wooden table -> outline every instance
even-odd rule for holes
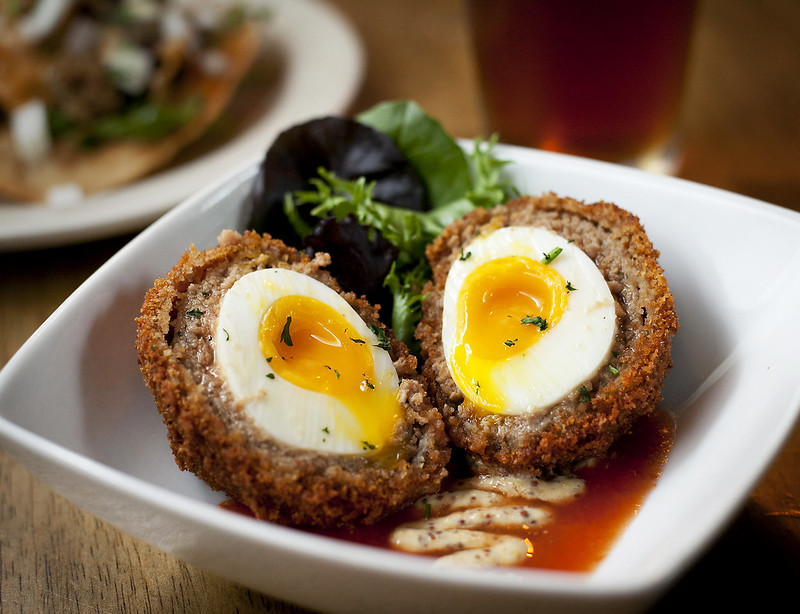
[[[795,0],[707,0],[700,11],[685,110],[685,163],[680,176],[758,198],[800,211],[800,4]],[[241,587],[184,564],[78,510],[31,477],[25,469],[0,450],[0,612],[299,612],[303,610]],[[369,59],[365,83],[351,111],[358,111],[385,99],[414,98],[456,137],[485,136],[461,0],[332,0],[350,18],[364,40]],[[720,609],[750,600],[764,605],[796,600],[796,580],[800,579],[800,428],[796,428],[781,452],[726,532],[654,609],[667,612],[691,604],[711,603]],[[35,329],[83,280],[132,237],[122,236],[83,245],[14,254],[0,254],[0,364],[4,364]]]

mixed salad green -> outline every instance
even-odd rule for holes
[[[328,117],[308,122],[285,131],[267,152],[253,194],[252,226],[309,252],[326,251],[333,257],[330,269],[342,286],[382,306],[381,314],[397,338],[414,348],[414,331],[421,316],[422,290],[431,272],[425,256],[425,248],[447,225],[477,207],[493,207],[517,195],[516,189],[503,177],[502,168],[506,163],[493,155],[496,138],[475,141],[471,150],[465,151],[441,126],[412,101],[383,102],[351,119]]]

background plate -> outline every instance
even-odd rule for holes
[[[795,343],[800,336],[796,307],[800,302],[800,214],[690,182],[569,156],[498,146],[498,155],[514,162],[506,167],[522,191],[534,194],[550,191],[586,200],[611,200],[639,216],[658,250],[675,299],[681,326],[673,348],[674,367],[666,379],[664,406],[677,417],[676,444],[657,485],[602,564],[593,573],[568,573],[513,569],[466,571],[434,567],[432,560],[329,539],[258,521],[218,508],[223,497],[175,466],[166,439],[166,432],[136,365],[134,322],[147,289],[174,264],[191,243],[201,249],[215,245],[218,232],[226,228],[242,229],[249,213],[243,203],[261,156],[185,201],[132,240],[66,300],[0,371],[0,444],[46,484],[83,509],[191,564],[281,599],[324,612],[426,612],[445,602],[451,612],[621,612],[645,609],[699,556],[735,513],[779,449],[796,418],[800,402]]]
[[[0,201],[0,250],[50,247],[111,236],[142,228],[209,181],[266,149],[280,131],[302,120],[325,114],[339,114],[346,111],[363,79],[364,60],[361,42],[348,22],[335,10],[316,0],[267,0],[272,17],[265,25],[263,55],[240,88],[225,115],[201,140],[190,146],[166,169],[123,188],[90,196],[76,206],[58,209],[40,204],[17,204]]]

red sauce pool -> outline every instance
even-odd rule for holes
[[[536,568],[578,571],[589,571],[599,564],[637,512],[660,475],[674,441],[674,419],[667,412],[659,412],[639,420],[633,432],[619,441],[606,458],[576,472],[587,484],[583,495],[575,501],[556,507],[556,522],[530,537],[535,551],[527,564]]]
[[[635,515],[660,475],[674,441],[674,419],[668,412],[658,411],[639,420],[632,431],[618,442],[606,457],[576,471],[576,475],[585,481],[585,491],[581,496],[566,503],[549,506],[555,516],[555,521],[545,527],[502,532],[519,534],[532,544],[532,553],[522,566],[540,569],[575,571],[590,571],[605,557],[615,541]],[[413,509],[408,509],[373,526],[359,527],[353,530],[313,531],[317,534],[388,549],[389,535],[398,525],[422,517]],[[224,502],[221,507],[249,515],[249,510],[238,503]]]

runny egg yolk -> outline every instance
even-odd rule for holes
[[[327,394],[343,403],[356,419],[362,430],[363,446],[370,449],[380,449],[392,436],[401,411],[395,394],[375,385],[377,379],[369,341],[362,338],[336,310],[318,299],[297,295],[288,295],[276,299],[264,314],[259,327],[259,342],[261,351],[276,375],[303,389]]]
[[[496,365],[526,351],[558,323],[566,308],[569,294],[565,280],[554,268],[528,257],[510,256],[491,260],[477,268],[468,275],[461,290],[456,315],[456,328],[453,360],[455,381],[474,408],[494,413],[501,412],[504,406],[504,394],[488,375]]]

